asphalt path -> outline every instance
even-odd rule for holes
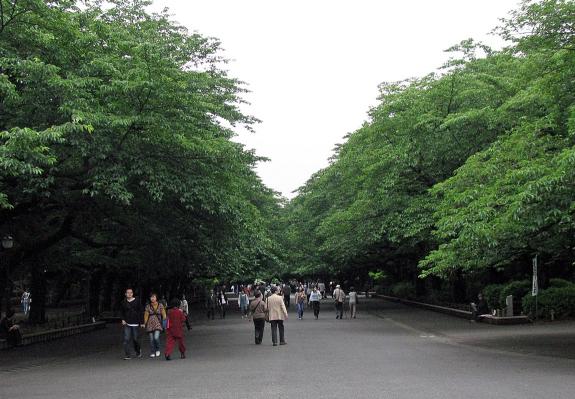
[[[336,320],[334,311],[328,302],[323,304],[319,320],[314,320],[309,310],[302,321],[296,319],[294,309],[290,309],[290,318],[286,323],[286,346],[272,347],[269,325],[266,325],[264,344],[256,347],[253,342],[253,325],[232,312],[225,320],[198,321],[186,338],[188,348],[187,359],[180,360],[176,350],[173,361],[147,358],[147,340],[143,338],[144,358],[122,361],[121,330],[119,325],[110,325],[104,330],[0,353],[0,398],[211,398],[314,398],[410,398],[568,398],[575,398],[575,360],[552,356],[507,351],[497,348],[464,344],[447,336],[422,329],[421,321],[428,312],[391,304],[368,313],[360,311],[357,319]]]

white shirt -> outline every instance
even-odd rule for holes
[[[352,304],[356,304],[357,302],[357,293],[354,291],[349,293],[349,303]]]

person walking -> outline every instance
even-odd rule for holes
[[[162,303],[158,303],[157,294],[153,293],[150,296],[150,303],[146,305],[144,313],[144,323],[142,326],[149,335],[150,341],[150,357],[160,357],[160,334],[163,329],[163,320],[167,319],[166,311]]]
[[[284,283],[282,292],[283,290],[284,303],[286,307],[286,309],[289,309],[290,305],[291,295],[291,288],[289,284],[285,284]]]
[[[228,307],[228,299],[224,289],[222,288],[218,293],[217,299],[219,308],[220,316],[220,318],[225,319],[227,307]]]
[[[350,287],[349,298],[350,318],[351,318],[355,319],[356,317],[357,304],[358,300],[358,295],[355,291],[354,287]]]
[[[318,289],[317,287],[314,287],[310,295],[309,299],[312,306],[315,318],[317,320],[319,316],[320,308],[321,294]]]
[[[123,344],[125,355],[124,360],[131,360],[130,347],[133,346],[136,356],[141,357],[142,355],[138,337],[139,333],[139,328],[142,323],[142,316],[143,314],[140,302],[134,297],[134,293],[132,288],[127,288],[125,292],[125,298],[121,305],[121,313],[124,337]]]
[[[340,285],[338,284],[335,289],[333,293],[333,298],[335,302],[336,312],[336,319],[343,319],[343,307],[345,300],[346,296],[344,291],[342,290]]]
[[[326,297],[326,288],[325,283],[321,282],[317,283],[318,289],[322,297],[322,299],[325,299]]]
[[[217,300],[215,292],[212,290],[206,297],[206,303],[207,315],[208,319],[214,320],[216,308],[217,306]]]
[[[301,286],[295,296],[296,308],[297,308],[298,320],[302,320],[303,318],[304,310],[307,298],[307,297],[302,286]]]
[[[238,305],[241,312],[242,318],[248,317],[249,298],[242,286],[239,291],[238,300]]]
[[[277,334],[279,329],[279,345],[285,345],[284,320],[288,319],[288,315],[283,298],[279,293],[277,286],[272,286],[271,289],[272,295],[269,296],[267,300],[268,314],[269,320],[271,324],[272,336],[272,342],[273,346],[278,346],[278,339]]]
[[[180,308],[184,314],[186,327],[188,331],[191,330],[191,326],[189,316],[189,306],[185,294],[182,294],[182,298],[180,304]]]
[[[27,316],[29,312],[31,299],[31,295],[29,291],[25,288],[24,291],[21,297],[21,300],[22,310],[25,316]]]
[[[249,307],[249,311],[254,324],[255,342],[256,345],[260,345],[262,343],[265,326],[265,319],[267,311],[267,306],[260,291],[256,289],[255,295],[255,299],[250,303]]]
[[[166,342],[165,357],[167,361],[171,360],[171,355],[177,343],[180,354],[180,358],[184,359],[186,350],[184,339],[184,334],[183,327],[185,323],[185,316],[180,307],[181,302],[176,298],[171,301],[171,306],[168,312],[168,318],[166,330],[167,334]]]

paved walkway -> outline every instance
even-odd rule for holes
[[[381,303],[371,301],[372,313],[361,312],[356,320],[336,320],[332,308],[326,303],[317,322],[308,311],[302,321],[297,320],[293,308],[286,324],[287,346],[271,347],[268,324],[263,346],[253,345],[252,325],[235,314],[225,320],[204,321],[197,323],[187,338],[189,350],[188,359],[170,361],[146,358],[121,361],[120,326],[113,325],[102,331],[52,342],[46,345],[29,347],[0,353],[0,398],[250,398],[362,398],[506,398],[572,398],[575,391],[575,361],[571,359],[507,352],[452,338],[456,336],[477,337],[475,325],[462,320],[451,323],[442,315],[394,304],[384,304],[383,310],[376,310]],[[449,334],[442,334],[440,328],[432,329],[434,319],[441,320]],[[479,326],[479,330],[489,332],[492,326]]]

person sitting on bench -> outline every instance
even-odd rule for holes
[[[12,309],[8,309],[4,318],[0,322],[0,339],[5,339],[10,347],[17,346],[21,345],[22,338],[19,325],[14,323],[13,318],[15,313]]]
[[[484,316],[490,314],[489,310],[488,305],[481,292],[478,295],[478,302],[476,303],[471,303],[472,314],[472,318],[474,321],[478,321]]]

